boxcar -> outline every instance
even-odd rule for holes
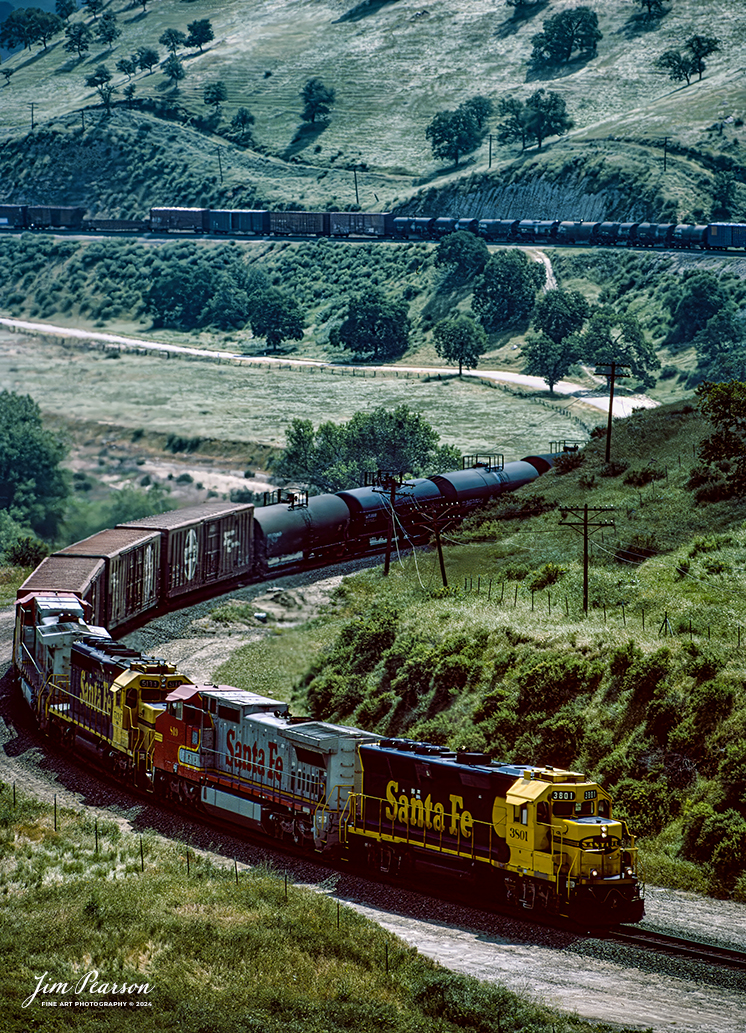
[[[105,530],[59,551],[57,556],[97,557],[105,561],[105,592],[107,603],[104,625],[111,631],[147,611],[156,609],[160,600],[161,539],[160,532],[126,527]]]
[[[18,205],[0,205],[0,229],[11,229],[24,228],[27,224],[27,210],[26,206]]]
[[[86,208],[78,207],[38,206],[27,206],[27,224],[29,228],[55,228],[80,229],[86,212]]]
[[[265,210],[210,210],[209,217],[209,229],[211,233],[219,235],[235,233],[253,235],[265,235],[270,233],[270,213]]]
[[[709,247],[717,249],[727,247],[733,247],[746,248],[746,224],[715,223],[708,226],[707,241]]]
[[[95,556],[70,556],[54,555],[48,557],[31,573],[18,590],[17,600],[22,600],[32,593],[74,593],[76,597],[89,604],[91,609],[85,613],[88,623],[101,626],[105,624],[106,614],[105,585],[104,581],[105,563],[103,559]]]
[[[346,237],[352,235],[356,236],[383,237],[390,235],[393,231],[393,217],[388,213],[348,212],[330,212],[329,217],[329,232],[331,236],[341,236]]]
[[[153,231],[167,232],[172,230],[181,231],[191,231],[197,233],[209,231],[209,208],[164,207],[150,209],[150,224]]]
[[[279,211],[269,213],[270,233],[276,235],[306,235],[329,236],[330,217],[328,212]]]
[[[123,529],[160,532],[162,536],[160,582],[163,601],[168,601],[206,586],[233,579],[250,573],[253,565],[253,505],[222,502],[203,504],[139,519],[119,526]]]

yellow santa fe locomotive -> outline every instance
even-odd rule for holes
[[[536,766],[496,763],[483,753],[454,752],[431,744],[384,738],[363,730],[290,715],[286,703],[232,687],[194,685],[167,662],[143,655],[111,639],[104,629],[86,622],[86,605],[70,592],[29,593],[18,601],[14,657],[20,688],[43,730],[75,752],[82,740],[97,745],[103,765],[118,779],[234,825],[262,831],[316,855],[349,859],[420,885],[434,874],[472,886],[476,906],[509,907],[571,919],[585,926],[605,926],[640,920],[644,908],[636,871],[637,850],[624,822],[613,818],[610,795],[580,773]]]
[[[418,880],[430,873],[474,881],[480,904],[517,907],[600,926],[641,920],[644,908],[636,872],[637,850],[624,822],[612,817],[611,798],[600,786],[580,773],[546,767],[495,763],[485,754],[454,752],[436,745],[386,738],[358,729],[290,716],[286,704],[227,686],[183,685],[165,698],[166,711],[156,718],[154,758],[156,790],[234,822],[291,840],[316,853],[364,861],[376,871]]]

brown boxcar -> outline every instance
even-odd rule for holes
[[[278,211],[280,212],[269,212],[270,233],[277,235],[306,235],[329,236],[329,212]]]
[[[160,532],[129,528],[115,528],[102,531],[84,540],[59,551],[56,556],[99,557],[105,561],[105,582],[107,603],[104,623],[109,631],[158,606],[160,601],[161,539]]]
[[[121,526],[125,528],[158,531],[163,534],[161,580],[163,599],[168,601],[206,586],[250,574],[253,564],[253,505],[221,502],[203,504],[140,519]]]
[[[71,592],[89,604],[91,609],[85,614],[89,624],[105,627],[106,617],[105,563],[102,558],[91,556],[73,556],[53,555],[44,559],[22,584],[17,593],[17,599],[21,599],[31,593],[48,592]]]
[[[180,231],[207,232],[209,228],[209,208],[163,207],[150,209],[150,225],[152,230],[161,232],[173,230]]]

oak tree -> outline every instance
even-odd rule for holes
[[[349,300],[346,316],[340,326],[331,329],[330,342],[354,352],[359,358],[390,359],[400,356],[408,348],[410,324],[407,303],[390,299],[379,288],[371,287]]]
[[[185,46],[187,42],[187,38],[185,34],[177,29],[170,28],[164,31],[159,38],[158,42],[162,45],[174,56],[178,49]]]
[[[182,63],[173,52],[164,62],[162,66],[162,71],[172,83],[173,87],[177,87],[178,83],[186,77],[186,71]]]
[[[486,331],[493,332],[528,320],[533,310],[537,291],[543,287],[546,281],[546,271],[544,265],[529,259],[524,252],[516,249],[500,250],[491,256],[480,275],[475,279],[472,304]]]
[[[93,35],[88,25],[81,23],[68,24],[65,30],[65,34],[66,40],[62,47],[66,52],[78,54],[79,59],[90,49],[90,45],[93,39]]]
[[[574,337],[556,340],[543,331],[536,333],[529,333],[522,348],[524,363],[521,371],[526,374],[539,377],[547,383],[551,395],[555,384],[566,376],[571,366],[577,359]]]
[[[209,19],[199,19],[187,24],[188,34],[185,45],[191,48],[198,47],[200,52],[203,53],[203,46],[214,39],[214,33]]]
[[[302,114],[302,120],[314,124],[317,117],[322,116],[327,116],[330,112],[331,105],[335,103],[336,95],[334,88],[326,87],[320,77],[314,77],[307,81],[300,93],[304,106]]]
[[[535,35],[531,41],[533,45],[532,60],[537,63],[556,64],[569,61],[574,52],[589,52],[595,56],[598,42],[604,37],[598,27],[598,18],[595,12],[586,7],[578,7],[562,11],[547,20],[543,24],[541,33]]]
[[[213,106],[216,118],[219,114],[220,106],[227,98],[227,88],[225,84],[221,79],[213,83],[209,83],[205,86],[203,95],[204,103],[208,106]]]
[[[575,125],[567,112],[564,99],[554,91],[547,91],[542,88],[531,95],[526,102],[527,116],[527,131],[530,137],[536,139],[540,151],[543,140],[550,136],[561,136],[568,132]]]
[[[273,287],[266,290],[257,300],[256,305],[250,317],[251,329],[255,336],[265,339],[268,347],[274,351],[286,340],[300,340],[303,336],[304,319],[300,309],[294,297],[279,289]]]
[[[433,331],[435,349],[438,355],[450,362],[458,362],[460,376],[464,365],[468,370],[477,368],[479,358],[487,348],[487,339],[484,329],[469,315],[460,314],[450,316],[436,324]]]

